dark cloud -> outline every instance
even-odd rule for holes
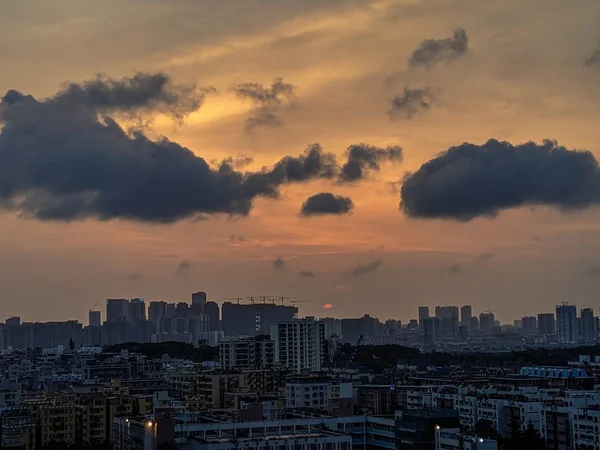
[[[440,62],[447,62],[455,60],[468,51],[468,37],[465,29],[458,29],[453,32],[453,37],[441,39],[427,39],[423,41],[410,57],[408,62],[411,67],[423,66],[429,68]]]
[[[234,157],[229,156],[223,159],[219,162],[213,164],[219,166],[228,166],[234,169],[241,169],[247,166],[253,162],[253,158],[251,156],[242,154]]]
[[[277,257],[272,263],[275,270],[281,270],[283,269],[285,265],[284,261],[282,257]]]
[[[588,151],[569,150],[553,141],[545,141],[541,144],[531,142],[514,146],[507,142],[491,140],[481,146],[467,143],[449,149],[421,166],[419,170],[406,176],[401,191],[401,208],[409,217],[449,219],[467,221],[479,216],[495,217],[502,210],[529,205],[543,205],[556,207],[562,210],[582,209],[600,201],[600,175],[597,159]]]
[[[280,116],[283,111],[293,105],[295,98],[295,87],[291,84],[284,82],[282,78],[276,78],[270,86],[266,87],[262,84],[258,83],[247,83],[236,85],[231,88],[234,93],[240,98],[252,101],[255,106],[250,116],[246,120],[246,130],[249,132],[257,127],[266,126],[282,126],[282,121]]]
[[[433,101],[433,96],[429,87],[417,89],[412,89],[408,87],[405,87],[402,94],[395,96],[392,100],[389,114],[392,119],[402,117],[410,119],[419,113],[430,109]]]
[[[593,267],[588,269],[587,268],[586,273],[587,275],[596,277],[600,277],[600,267]]]
[[[306,278],[315,278],[316,276],[316,274],[314,272],[310,271],[300,271],[298,274],[299,277]]]
[[[359,265],[354,268],[351,275],[355,276],[367,274],[371,274],[377,271],[380,266],[383,262],[380,260],[376,260],[366,265]]]
[[[484,252],[474,257],[474,262],[478,263],[482,263],[490,261],[495,258],[494,254],[490,252]]]
[[[42,100],[14,91],[7,92],[0,105],[0,208],[13,211],[24,217],[48,220],[70,221],[89,218],[103,220],[120,219],[159,223],[167,223],[215,214],[248,215],[255,197],[278,198],[280,185],[318,178],[333,178],[339,173],[335,155],[323,151],[319,145],[311,145],[301,156],[285,156],[272,167],[250,172],[236,171],[239,161],[233,158],[224,160],[215,168],[188,149],[165,138],[152,140],[141,131],[127,132],[110,116],[124,111],[130,113],[138,106],[143,112],[162,105],[181,115],[201,103],[184,98],[181,109],[175,103],[181,94],[166,94],[172,83],[167,82],[162,89],[146,90],[140,88],[136,78],[107,82],[101,90],[98,80],[78,86],[72,84],[55,96]],[[128,96],[128,87],[134,91]]]
[[[333,193],[326,192],[314,195],[310,197],[302,204],[300,214],[303,216],[330,215],[341,215],[350,213],[354,206],[353,202],[351,198],[333,194]]]
[[[176,274],[181,275],[187,274],[193,267],[193,263],[187,260],[182,260],[178,265],[175,271]]]
[[[134,114],[141,112],[147,112],[167,114],[177,119],[183,119],[186,115],[199,109],[205,101],[206,94],[216,90],[212,87],[198,87],[192,84],[188,85],[175,84],[168,75],[161,73],[150,74],[146,73],[138,73],[130,78],[114,79],[101,74],[92,79],[79,84],[70,83],[50,101],[57,106],[63,105],[68,108],[75,107],[93,111],[116,112]]]
[[[342,167],[339,177],[339,182],[354,182],[359,181],[365,178],[373,171],[379,171],[382,163],[387,162],[398,162],[402,160],[403,156],[403,149],[397,146],[391,146],[383,148],[361,143],[350,146],[346,151],[346,161]]]
[[[137,273],[132,273],[128,275],[128,279],[131,281],[139,281],[143,278],[141,274]]]
[[[600,45],[598,45],[598,46],[594,52],[586,59],[586,65],[589,67],[596,66],[600,66]]]
[[[461,266],[457,264],[453,264],[455,265],[450,266],[448,270],[450,274],[457,274],[461,272],[462,270]]]

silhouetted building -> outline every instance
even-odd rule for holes
[[[423,320],[429,317],[429,307],[425,306],[419,306],[418,309],[418,316],[419,326],[423,326],[422,325]]]
[[[129,309],[128,320],[132,322],[141,321],[146,320],[146,308],[145,301],[139,298],[135,298],[130,300],[129,305]]]
[[[481,313],[479,316],[479,329],[480,333],[485,334],[492,334],[495,326],[495,318],[493,313],[488,312],[486,313]]]
[[[576,305],[570,305],[566,302],[561,305],[557,305],[556,310],[557,336],[558,342],[568,344],[576,343],[578,339],[577,314]]]
[[[470,305],[465,305],[461,307],[460,312],[461,315],[460,320],[460,324],[468,327],[470,324],[472,316],[472,306]]]
[[[207,303],[207,294],[201,291],[192,294],[192,302],[191,309],[193,314],[204,313],[205,311],[205,306]]]
[[[101,326],[101,311],[94,311],[90,310],[88,316],[88,325],[93,326]]]
[[[148,320],[153,323],[158,324],[163,318],[167,316],[167,303],[163,301],[151,301],[148,308]]]
[[[580,315],[580,341],[583,343],[591,343],[596,341],[597,337],[597,321],[592,308],[586,308],[581,310]]]
[[[207,302],[204,306],[204,313],[208,316],[209,320],[209,331],[216,331],[220,330],[220,315],[219,306],[216,302]]]
[[[555,335],[555,317],[553,313],[542,313],[538,315],[538,335],[543,336]]]
[[[124,321],[128,320],[129,314],[129,299],[106,299],[106,322],[115,322]]]
[[[277,322],[283,322],[293,320],[298,312],[298,308],[294,306],[258,303],[254,304],[241,304],[226,302],[222,304],[222,315],[221,326],[225,335],[232,336],[246,335],[251,336],[269,333],[271,324]]]
[[[532,316],[524,316],[521,320],[521,326],[524,334],[536,334],[537,330],[537,321],[536,317]]]

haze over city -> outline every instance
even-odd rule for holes
[[[419,305],[472,305],[475,312],[492,311],[500,322],[551,311],[563,301],[597,309],[595,295],[600,283],[599,234],[600,41],[598,0],[518,0],[361,0],[259,0],[203,2],[141,0],[92,2],[63,0],[56,2],[4,2],[0,14],[0,54],[4,63],[0,72],[0,275],[2,320],[12,315],[33,321],[76,319],[87,323],[88,310],[110,298],[140,298],[178,303],[200,288],[219,304],[225,297],[275,295],[311,301],[298,305],[302,315],[412,319]]]

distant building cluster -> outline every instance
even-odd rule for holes
[[[510,325],[501,325],[489,311],[474,315],[471,306],[454,306],[418,307],[418,317],[404,324],[398,320],[381,321],[375,317],[343,318],[297,317],[297,306],[262,299],[219,303],[208,301],[205,292],[195,292],[190,303],[146,302],[142,299],[107,299],[104,322],[100,311],[89,311],[89,324],[84,327],[76,321],[29,323],[14,317],[1,326],[0,381],[0,448],[30,450],[60,448],[111,448],[115,450],[215,450],[262,449],[291,450],[509,450],[524,438],[549,450],[600,450],[600,355],[586,355],[558,364],[532,364],[536,350],[519,359],[512,352],[531,348],[565,352],[578,344],[597,344],[598,321],[592,310],[561,303],[554,312],[527,316]]]

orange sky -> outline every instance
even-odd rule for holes
[[[600,68],[591,69],[582,64],[600,42],[597,24],[600,7],[598,0],[500,0],[244,0],[212,1],[106,0],[101,3],[60,0],[49,2],[8,2],[0,15],[0,92],[15,89],[41,98],[53,95],[64,82],[79,82],[100,72],[116,78],[139,72],[164,71],[180,82],[215,86],[220,90],[179,127],[165,118],[157,118],[152,136],[165,135],[210,161],[241,154],[254,157],[250,170],[269,165],[285,155],[298,155],[314,142],[341,156],[349,145],[361,142],[379,146],[398,145],[404,148],[404,162],[386,168],[358,186],[336,186],[318,181],[283,187],[281,200],[257,199],[248,218],[213,217],[206,221],[153,225],[125,221],[56,223],[22,219],[9,212],[0,213],[0,319],[17,314],[28,320],[86,319],[88,308],[110,296],[134,296],[154,300],[180,301],[201,288],[216,302],[228,296],[293,295],[310,302],[299,304],[302,314],[322,315],[325,303],[336,305],[332,312],[343,317],[369,314],[406,320],[416,316],[416,305],[472,304],[476,313],[489,309],[505,322],[529,314],[552,311],[555,304],[567,300],[581,307],[598,306],[595,296],[599,285],[600,215],[596,209],[566,214],[543,208],[512,210],[466,223],[407,219],[398,209],[399,194],[386,186],[449,147],[466,141],[482,144],[491,137],[516,143],[552,138],[569,148],[587,149],[600,157]],[[297,103],[282,112],[282,127],[264,127],[247,134],[243,125],[253,105],[236,98],[228,87],[244,82],[270,83],[277,76],[296,86]],[[469,34],[469,52],[455,61],[429,70],[408,69],[409,54],[425,39],[450,37],[455,28],[464,28]],[[410,119],[389,120],[389,100],[405,86],[431,86],[436,97],[430,111]],[[299,218],[298,211],[305,198],[324,190],[351,197],[355,205],[352,215],[340,217]],[[381,261],[373,272],[352,276],[355,267]],[[192,263],[186,271],[176,270],[182,260]],[[285,261],[282,270],[272,265],[277,256]],[[299,277],[301,271],[312,271],[316,277]]]

